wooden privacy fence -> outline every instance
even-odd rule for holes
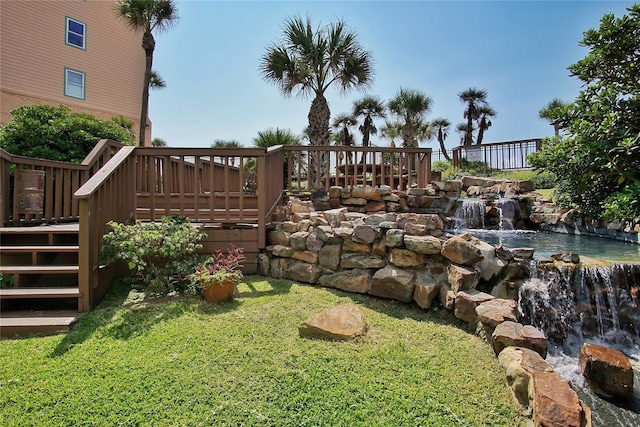
[[[388,185],[395,189],[404,190],[414,185],[423,188],[431,181],[431,148],[409,148],[354,147],[334,146],[284,146],[284,180],[287,192],[294,193],[312,191],[319,189],[327,190],[332,186],[350,187],[360,185],[369,185],[373,186]]]
[[[0,225],[28,223],[70,221],[78,221],[79,205],[73,194],[112,157],[123,145],[109,140],[100,140],[81,164],[39,159],[9,154],[0,148]]]
[[[502,170],[527,169],[531,168],[527,160],[527,156],[532,153],[539,151],[542,143],[542,139],[530,139],[526,140],[522,140],[467,146],[460,146],[453,149],[453,163],[454,167],[462,167],[464,160],[485,163],[488,168]]]

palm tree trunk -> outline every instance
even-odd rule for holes
[[[326,146],[330,143],[329,127],[330,117],[330,111],[327,100],[322,93],[318,93],[312,102],[308,116],[310,140],[311,145]],[[309,167],[310,179],[315,188],[320,188],[320,178],[326,176],[328,167],[326,160],[326,156],[323,151],[319,156],[317,152],[315,153],[310,153],[309,160]],[[316,172],[318,163],[320,168],[319,177]]]
[[[440,146],[441,151],[443,155],[447,161],[451,161],[451,159],[447,152],[446,148],[444,144],[444,139],[443,139],[441,131],[440,130],[438,137],[438,139]]]
[[[470,113],[468,115],[466,133],[465,132],[464,146],[471,146],[472,144],[472,132],[473,126],[472,117]]]
[[[140,121],[139,146],[145,146],[149,96],[149,89],[153,59],[153,55],[155,48],[155,41],[153,35],[150,30],[144,32],[142,46],[145,51],[145,55],[146,59],[145,64],[145,71],[143,87],[141,112]]]
[[[478,135],[476,143],[476,145],[481,145],[482,143],[483,138],[484,134],[484,128],[481,123],[481,125],[478,130]]]

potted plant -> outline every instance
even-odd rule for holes
[[[215,303],[232,299],[236,285],[243,276],[241,269],[241,262],[245,259],[244,254],[244,250],[233,245],[224,254],[222,250],[217,249],[213,252],[212,257],[208,258],[203,264],[197,267],[195,272],[190,275],[192,283],[198,288],[202,290],[205,299],[210,303]]]

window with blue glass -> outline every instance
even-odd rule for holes
[[[81,99],[85,99],[85,73],[75,70],[65,68],[65,96]]]
[[[86,25],[81,22],[68,17],[66,19],[66,44],[82,49],[86,49],[86,39],[85,35],[86,31]]]

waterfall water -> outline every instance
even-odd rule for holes
[[[461,204],[456,210],[454,220],[455,220],[457,229],[481,229],[484,227],[485,209],[485,201],[480,199],[474,199],[464,198]]]
[[[633,344],[640,345],[640,265],[632,264],[603,263],[596,265],[543,263],[535,266],[535,275],[521,287],[519,299],[520,312],[524,319],[544,331],[549,339],[563,343],[571,334],[584,339],[593,337],[609,342],[626,345]]]
[[[499,230],[514,230],[515,226],[514,223],[516,219],[520,214],[520,207],[518,201],[514,199],[505,198],[501,198],[495,202],[495,206],[499,211]]]
[[[570,382],[580,397],[592,410],[592,422],[594,427],[626,426],[633,427],[640,425],[640,264],[601,263],[586,265],[582,264],[546,263],[532,262],[531,277],[519,290],[519,310],[523,322],[531,324],[544,331],[549,341],[549,354],[546,360],[563,378]],[[634,397],[628,401],[604,399],[596,395],[586,384],[579,367],[578,355],[583,342],[592,342],[618,349],[628,356],[634,369]]]

